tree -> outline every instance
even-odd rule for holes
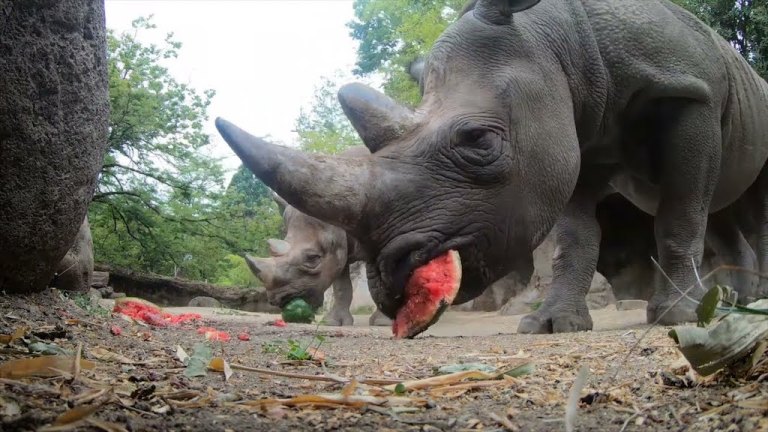
[[[381,73],[385,76],[384,90],[386,94],[401,102],[412,106],[418,103],[420,96],[417,84],[407,75],[407,66],[418,56],[427,53],[435,41],[448,25],[456,19],[468,0],[354,0],[355,19],[347,25],[351,30],[351,36],[359,42],[357,67],[354,72],[357,76],[367,76],[375,72]]]
[[[361,144],[358,135],[342,110],[337,98],[338,86],[343,78],[338,72],[335,78],[322,77],[320,85],[316,87],[311,107],[309,111],[302,108],[296,122],[296,131],[299,137],[300,148],[305,151],[332,154],[337,153],[348,147]]]
[[[224,172],[220,162],[205,153],[210,140],[202,125],[208,120],[207,109],[215,93],[211,90],[198,92],[173,78],[162,63],[175,59],[181,46],[169,33],[161,46],[142,44],[137,38],[138,32],[154,29],[149,17],[133,20],[133,34],[108,32],[108,69],[111,112],[107,154],[89,213],[97,260],[119,266],[168,275],[181,275],[200,280],[215,280],[233,261],[226,256],[246,252],[263,252],[262,240],[280,230],[275,203],[260,200],[246,201],[247,191],[227,193],[224,187]]]
[[[721,36],[732,44],[740,53],[757,71],[763,78],[768,80],[768,4],[763,0],[673,0],[678,4],[690,11],[718,32]]]
[[[455,19],[468,1],[464,0],[354,0],[355,19],[348,24],[353,38],[359,41],[357,66],[354,73],[359,76],[367,76],[374,73],[381,73],[385,76],[384,92],[395,99],[412,106],[418,103],[420,97],[417,85],[407,74],[407,67],[417,56],[427,53],[441,33]],[[726,40],[730,41],[764,78],[768,78],[768,4],[763,0],[673,0],[693,13],[720,33]]]

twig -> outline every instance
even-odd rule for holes
[[[373,405],[367,405],[365,410],[370,410],[381,414],[389,416],[393,419],[397,421],[405,424],[416,425],[421,425],[430,424],[430,421],[422,420],[410,420],[404,419],[400,417],[396,414],[385,408],[380,407]]]
[[[77,382],[79,378],[81,370],[80,359],[81,361],[82,349],[83,345],[81,341],[77,347],[75,355],[73,369],[72,373],[73,377],[73,382]]]
[[[670,310],[676,306],[682,299],[687,298],[687,294],[697,285],[692,284],[689,288],[659,315],[649,328],[645,330],[641,336],[637,340],[630,348],[619,365],[618,365],[612,378],[615,381],[619,373],[628,360],[631,354],[639,345],[650,332]],[[672,280],[668,276],[661,267],[656,260],[651,257],[652,260],[662,274],[670,283],[674,287],[679,290]],[[708,274],[705,278],[713,274],[714,271]]]
[[[318,375],[300,374],[287,372],[275,371],[267,369],[250,367],[237,364],[229,364],[232,369],[242,370],[267,375],[278,376],[290,378],[329,382],[341,383],[343,384],[349,381],[341,378],[323,375]],[[404,380],[384,379],[373,379],[363,378],[357,380],[360,384],[383,385],[387,385],[398,384]]]
[[[619,432],[624,432],[631,421],[639,415],[641,413],[638,411],[634,413],[623,423],[623,424]]]
[[[566,404],[565,415],[565,424],[567,432],[572,432],[574,429],[574,424],[577,414],[579,398],[581,392],[586,382],[589,373],[589,369],[587,365],[582,365],[574,382],[569,393],[569,396]]]
[[[515,432],[521,430],[508,419],[504,417],[498,415],[492,412],[488,413],[489,417],[500,424],[506,428],[510,431]]]

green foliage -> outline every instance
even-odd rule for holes
[[[256,215],[247,210],[258,208],[264,199],[271,199],[271,190],[260,180],[244,165],[240,166],[232,178],[226,192],[232,196],[237,195],[237,198],[233,198],[233,204],[243,204],[246,208],[246,217],[253,217]]]
[[[420,100],[418,85],[407,75],[407,66],[418,56],[427,53],[439,36],[450,23],[454,21],[468,0],[354,0],[355,19],[348,24],[353,38],[359,41],[357,68],[355,74],[363,76],[376,72],[384,75],[385,80],[384,89],[385,93],[403,103],[414,105]]]
[[[220,267],[219,277],[215,282],[221,285],[248,287],[256,287],[260,283],[250,270],[244,258],[238,255],[230,254],[225,257]]]
[[[137,34],[155,29],[149,18],[139,18],[133,21],[134,32],[119,34],[108,30],[108,65],[111,114],[107,153],[89,213],[96,261],[141,271],[208,281],[245,281],[230,256],[246,252],[265,253],[264,240],[279,233],[281,218],[264,185],[250,180],[247,171],[240,169],[226,190],[225,174],[220,161],[208,156],[209,137],[203,128],[208,119],[207,109],[214,95],[212,89],[200,92],[174,79],[164,65],[177,57],[181,46],[169,33],[161,45],[140,43]]]
[[[715,30],[724,38],[731,43],[758,72],[764,79],[768,79],[768,4],[763,0],[672,0],[676,3],[690,11]]]
[[[335,80],[325,77],[315,91],[311,108],[308,112],[302,108],[296,122],[296,128],[299,138],[300,148],[305,151],[318,153],[335,154],[349,147],[361,144],[358,135],[342,110],[337,98],[338,86],[341,77],[337,76]]]

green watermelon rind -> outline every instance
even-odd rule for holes
[[[312,323],[315,317],[315,314],[311,306],[301,299],[295,299],[291,301],[282,309],[281,314],[282,318],[285,322],[300,323]]]

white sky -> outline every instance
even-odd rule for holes
[[[187,83],[197,90],[214,89],[216,94],[208,111],[210,119],[206,128],[211,138],[212,155],[228,157],[223,164],[232,171],[241,163],[215,129],[213,122],[217,116],[224,117],[256,135],[270,135],[277,140],[289,145],[295,143],[296,135],[292,131],[301,106],[309,107],[315,86],[319,84],[322,76],[331,76],[339,70],[353,82],[351,71],[354,67],[357,44],[350,36],[345,24],[353,18],[352,0],[244,0],[236,1],[214,0],[106,0],[106,26],[118,32],[131,31],[131,21],[140,16],[154,15],[152,22],[158,27],[137,37],[143,42],[161,43],[168,32],[174,32],[174,39],[183,44],[178,57],[166,65],[177,80]]]

